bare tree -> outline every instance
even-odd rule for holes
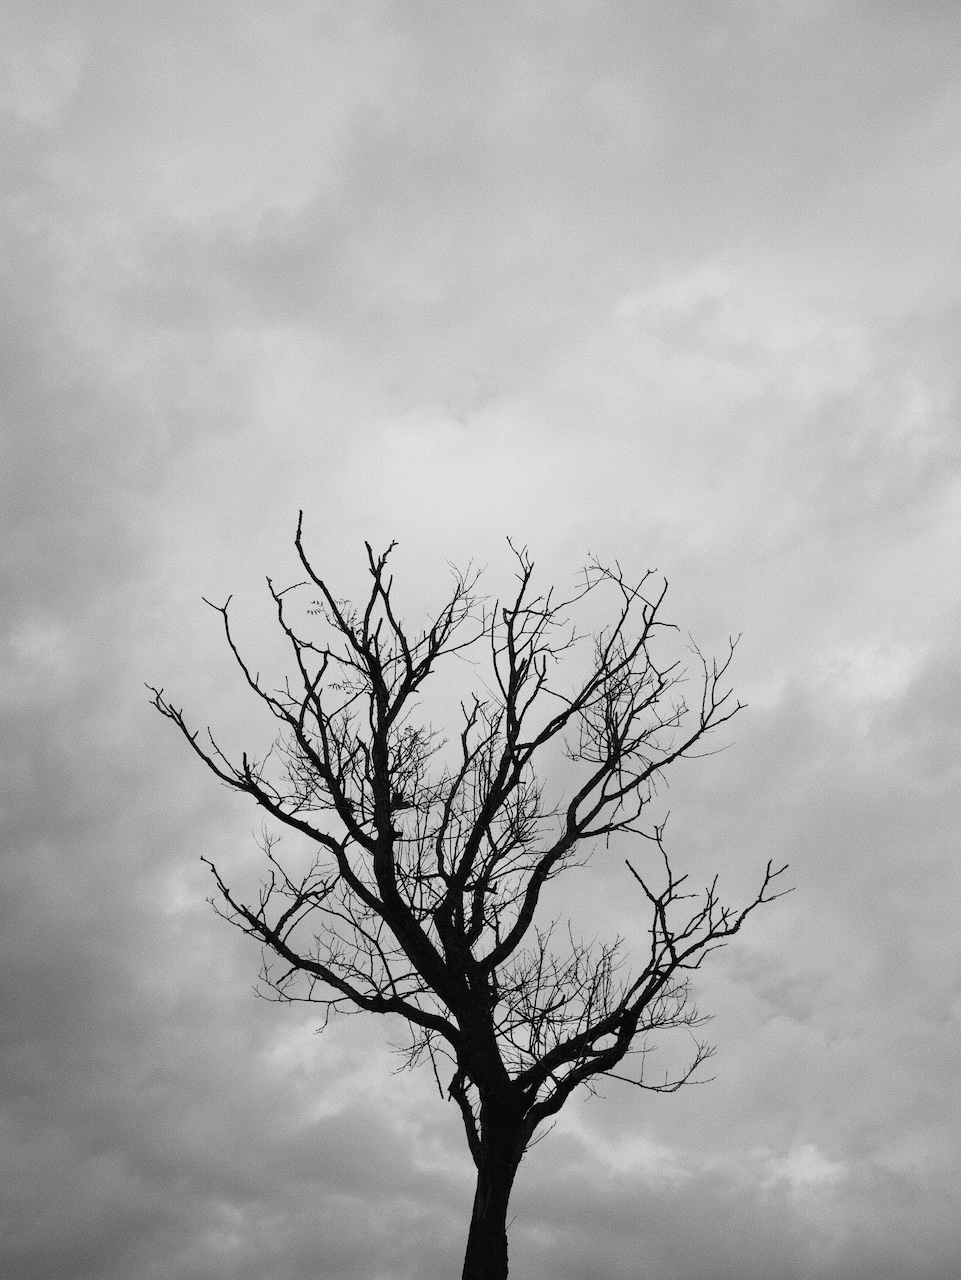
[[[719,900],[716,880],[694,895],[667,859],[662,824],[643,822],[657,782],[670,764],[696,753],[706,736],[741,709],[724,685],[735,642],[720,663],[695,655],[697,697],[687,700],[683,664],[660,657],[670,626],[659,617],[667,586],[648,572],[638,583],[592,558],[570,596],[536,592],[528,553],[514,548],[517,586],[508,601],[487,602],[477,594],[478,574],[456,572],[446,602],[426,629],[412,632],[398,614],[387,559],[367,546],[370,590],[361,608],[336,597],[303,550],[301,514],[295,543],[307,580],[280,591],[267,581],[295,671],[276,689],[254,672],[235,642],[226,604],[218,608],[230,648],[250,688],[280,722],[280,736],[265,757],[231,760],[208,731],[202,737],[158,688],[152,702],[224,784],[249,796],[274,819],[303,837],[301,851],[281,861],[273,836],[265,838],[266,879],[254,900],[245,901],[211,862],[220,913],[263,946],[262,983],[277,999],[313,1001],[326,1009],[400,1015],[410,1027],[409,1064],[426,1059],[460,1111],[478,1177],[463,1271],[463,1280],[502,1280],[508,1273],[506,1214],[515,1172],[538,1130],[577,1089],[607,1075],[662,1093],[680,1088],[713,1051],[696,1039],[686,1070],[653,1080],[644,1065],[652,1033],[701,1023],[689,998],[688,977],[708,953],[736,933],[754,909],[778,896],[770,861],[753,900],[736,908]],[[623,938],[593,942],[544,915],[547,882],[614,843],[639,853],[625,865],[648,922],[649,944],[635,969],[628,968]],[[423,686],[443,660],[459,657],[474,682],[445,741],[424,721]],[[571,620],[587,608],[596,614],[603,592],[613,598],[606,627],[583,634]],[[295,624],[295,593],[306,591],[313,603]]]

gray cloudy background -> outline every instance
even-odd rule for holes
[[[523,1165],[513,1204],[512,1274],[532,1280],[935,1280],[961,1267],[961,900],[958,877],[961,258],[961,8],[950,0],[738,0],[323,3],[319,0],[7,0],[0,8],[3,569],[0,1255],[14,1280],[438,1280],[458,1273],[472,1184],[457,1116],[426,1076],[391,1075],[390,1028],[353,1018],[315,1037],[316,1017],[252,998],[257,949],[212,916],[200,853],[253,875],[257,816],[200,771],[168,725],[148,709],[143,681],[155,681],[233,741],[263,743],[264,723],[243,697],[202,596],[234,596],[245,639],[266,669],[277,655],[262,578],[296,579],[291,536],[301,506],[314,556],[346,593],[362,583],[362,541],[400,540],[396,574],[413,620],[446,588],[447,560],[489,563],[491,588],[506,580],[505,534],[528,543],[547,579],[567,580],[589,551],[669,575],[673,617],[709,649],[743,631],[733,681],[750,708],[735,724],[733,749],[673,775],[671,849],[698,876],[717,866],[731,894],[746,893],[767,856],[790,860],[797,889],[712,962],[697,985],[718,1048],[713,1083],[663,1099],[616,1085],[575,1105]],[[601,863],[576,889],[594,916],[630,928],[632,901],[617,866]]]

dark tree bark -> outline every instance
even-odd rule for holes
[[[462,1280],[504,1280],[508,1275],[508,1251],[507,1218],[510,1195],[523,1152],[520,1143],[520,1126],[516,1107],[506,1103],[490,1105],[485,1117],[482,1103],[482,1125],[484,1133],[477,1171],[477,1179],[462,1275]]]
[[[489,605],[476,594],[477,576],[459,575],[436,618],[415,633],[397,615],[385,554],[367,549],[371,584],[367,600],[357,609],[335,596],[305,554],[299,523],[295,543],[307,580],[288,589],[268,585],[295,674],[273,689],[249,666],[234,641],[227,604],[216,608],[244,680],[280,725],[281,736],[264,756],[230,759],[208,731],[204,739],[158,688],[152,702],[222,783],[247,795],[281,826],[306,838],[311,853],[278,857],[273,834],[265,837],[266,879],[253,899],[236,892],[211,863],[219,912],[263,946],[262,985],[278,999],[311,1001],[329,1012],[348,1008],[401,1016],[411,1029],[408,1064],[429,1060],[441,1091],[441,1070],[451,1069],[447,1093],[460,1110],[477,1180],[463,1280],[500,1280],[507,1275],[507,1213],[513,1178],[536,1132],[579,1087],[605,1076],[664,1093],[681,1087],[713,1051],[701,1041],[680,1075],[653,1079],[644,1065],[655,1033],[698,1026],[702,1019],[688,999],[688,976],[762,904],[775,899],[778,871],[768,862],[755,898],[737,908],[720,901],[716,878],[697,895],[673,869],[664,845],[664,822],[645,821],[657,782],[671,765],[700,752],[704,739],[741,709],[724,685],[735,642],[721,662],[705,660],[696,649],[697,697],[685,699],[686,670],[663,651],[672,628],[659,617],[667,586],[647,573],[637,583],[592,559],[568,598],[533,591],[533,563],[515,550],[517,588],[510,599]],[[616,841],[628,849],[626,884],[638,887],[650,942],[637,970],[629,971],[622,940],[590,942],[542,917],[542,893],[548,881]],[[444,658],[486,652],[486,677],[459,703],[447,741],[418,717],[423,685]],[[567,794],[548,798],[541,761],[560,744],[572,771]],[[576,616],[610,596],[608,624],[593,633],[579,629]],[[294,620],[291,601],[305,589],[313,601]]]

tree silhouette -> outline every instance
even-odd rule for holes
[[[507,601],[488,602],[477,593],[479,574],[456,572],[445,603],[425,630],[413,631],[400,619],[387,566],[394,544],[379,556],[367,545],[370,592],[360,608],[336,597],[303,550],[301,514],[294,542],[307,580],[280,591],[267,579],[296,673],[274,689],[253,671],[236,644],[226,604],[220,607],[227,642],[251,690],[280,722],[280,736],[264,758],[229,759],[209,731],[202,737],[160,690],[151,688],[154,706],[178,727],[199,757],[228,786],[248,795],[277,822],[307,838],[282,862],[273,835],[265,837],[266,877],[255,900],[245,902],[211,862],[220,913],[263,945],[262,983],[277,999],[313,1001],[326,1009],[400,1015],[411,1029],[408,1064],[429,1060],[440,1088],[460,1109],[477,1179],[462,1280],[502,1280],[508,1273],[506,1211],[518,1165],[538,1130],[578,1088],[607,1075],[662,1093],[680,1088],[713,1051],[696,1038],[687,1069],[655,1080],[644,1067],[652,1033],[702,1022],[689,998],[688,975],[761,904],[779,896],[769,861],[754,899],[739,908],[721,903],[716,880],[694,895],[667,858],[663,824],[642,822],[660,776],[742,708],[724,685],[735,641],[722,661],[706,661],[695,647],[698,697],[685,699],[686,669],[660,654],[674,629],[659,617],[668,585],[648,572],[637,582],[592,558],[569,596],[535,592],[532,561],[515,547],[516,587]],[[589,940],[544,914],[547,882],[614,845],[628,853],[626,874],[648,919],[649,947],[631,970],[623,939]],[[473,682],[444,738],[424,719],[424,685],[442,662],[455,659]],[[608,625],[591,634],[571,619],[597,609],[610,596]],[[298,593],[313,602],[293,621]]]

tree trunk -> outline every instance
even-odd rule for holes
[[[510,1193],[519,1162],[512,1151],[485,1151],[479,1171],[462,1276],[462,1280],[506,1280],[508,1273],[507,1212]]]

